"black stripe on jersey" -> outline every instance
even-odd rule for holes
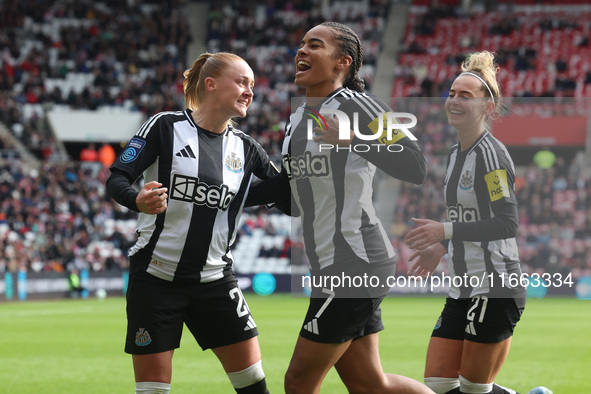
[[[233,237],[236,225],[236,220],[234,220],[241,212],[245,201],[244,196],[249,187],[250,183],[248,179],[243,179],[239,188],[233,201],[228,209],[228,217],[229,219],[228,226],[227,248],[226,253],[228,253],[231,247],[232,235]],[[246,162],[245,164],[244,172],[248,173],[252,172],[252,167],[260,164],[254,160],[258,158],[257,154],[251,155],[248,149],[256,150],[255,146],[246,143],[246,136],[242,131],[234,129],[230,124],[229,127],[229,133],[233,133],[238,137],[242,139],[244,153],[245,157],[252,157],[253,159]],[[233,261],[226,255],[221,258],[229,265],[225,268],[230,270]],[[235,203],[237,202],[242,202],[239,204]]]
[[[480,144],[480,149],[476,151],[476,169],[474,185],[476,196],[486,196],[486,198],[477,198],[478,210],[480,216],[480,220],[488,219],[492,217],[492,212],[490,208],[488,196],[488,189],[483,177],[488,173],[499,166],[491,168],[494,162],[490,147],[486,143],[488,139],[483,139]],[[494,266],[489,248],[490,241],[484,241],[479,244],[483,251],[484,263],[487,274],[493,274],[493,278],[499,278],[499,273]],[[483,165],[479,163],[485,163]]]
[[[344,206],[345,192],[345,185],[344,181],[345,177],[345,171],[348,154],[347,150],[334,152],[330,156],[330,167],[332,172],[331,175],[334,186],[335,208],[335,229],[342,229],[342,214]],[[347,260],[347,256],[354,256],[348,243],[345,239],[341,231],[335,231],[333,237],[333,241],[335,249],[334,260],[336,262],[343,263]]]
[[[488,158],[486,149],[476,151],[476,171],[474,175],[474,190],[477,197],[478,211],[480,220],[488,219],[492,217],[492,213],[489,205],[488,190],[484,177],[489,171],[487,168],[485,171],[486,166],[480,163],[486,163]],[[484,196],[487,198],[479,198],[479,196]]]
[[[364,246],[364,248],[367,252],[369,263],[377,263],[385,261],[389,258],[387,249],[384,246],[383,236],[382,235],[379,227],[377,224],[371,225],[369,221],[369,217],[364,209],[361,213],[361,225],[360,229]]]
[[[457,187],[453,187],[459,184],[460,178],[467,155],[468,151],[460,152],[459,147],[457,145],[456,159],[450,176],[447,183],[448,186],[446,190],[446,204],[448,207],[453,206],[457,206],[458,202],[457,195]],[[453,237],[451,241],[454,249],[452,261],[454,267],[455,275],[463,277],[467,272],[467,265],[465,259],[464,261],[465,250],[463,241],[453,240]],[[463,286],[460,290],[460,297],[464,298],[469,297],[471,289]]]
[[[482,160],[486,166],[479,166],[477,162],[477,168],[486,168],[486,171],[478,172],[475,175],[476,181],[474,185],[477,196],[486,196],[486,198],[478,198],[478,204],[480,215],[480,220],[492,218],[493,213],[489,204],[488,189],[483,177],[488,173],[501,167],[497,153],[489,132],[485,132],[485,138],[481,140],[480,147],[480,155],[477,151],[477,160]],[[481,242],[481,247],[484,252],[484,261],[487,274],[493,274],[493,278],[499,278],[500,274],[495,268],[491,258],[490,242]],[[505,269],[511,261],[504,257]]]
[[[302,211],[305,212],[305,220],[302,221],[304,243],[306,246],[306,252],[311,269],[315,271],[320,269],[319,261],[319,257],[315,250],[317,249],[314,237],[315,233],[314,224],[316,220],[314,205],[314,199],[309,197],[314,196],[314,192],[310,180],[304,177],[299,179],[295,182],[295,186],[302,205]],[[287,150],[289,157],[297,157],[304,154],[306,150],[306,133],[302,132],[296,132],[297,126],[292,128],[292,135]],[[300,196],[306,196],[304,199]]]

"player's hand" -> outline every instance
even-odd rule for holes
[[[152,181],[145,184],[136,197],[136,203],[139,210],[144,213],[149,214],[159,214],[164,212],[167,208],[167,202],[168,196],[167,194],[168,188],[161,188],[162,184],[156,181]]]
[[[408,271],[408,275],[412,275],[426,277],[432,275],[442,258],[447,252],[445,248],[442,244],[438,243],[420,251],[418,250],[413,253],[409,258],[409,262],[415,260]]]
[[[354,137],[354,133],[351,129],[349,139],[339,139],[339,126],[338,119],[334,116],[328,116],[324,118],[329,129],[318,127],[313,128],[314,138],[313,137],[314,142],[326,144],[330,144],[334,146],[341,146],[345,147],[350,145]]]
[[[419,219],[411,218],[419,226],[412,230],[406,235],[405,242],[409,247],[420,251],[425,249],[431,245],[438,243],[444,240],[445,237],[443,224],[439,222],[427,219]]]

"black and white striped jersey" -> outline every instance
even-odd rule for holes
[[[150,273],[166,280],[197,280],[201,282],[209,282],[231,274],[233,259],[230,249],[235,237],[239,220],[250,185],[255,176],[263,180],[277,174],[266,153],[255,140],[229,125],[222,134],[213,133],[196,126],[189,110],[158,113],[147,120],[133,137],[111,168],[113,172],[122,171],[130,181],[138,179],[143,172],[145,183],[156,180],[168,188],[169,197],[167,210],[158,216],[140,213],[136,231],[139,238],[128,254],[132,255],[143,249],[152,254],[152,261],[146,270]]]
[[[344,88],[340,88],[324,99],[320,105],[313,107],[301,105],[290,115],[282,150],[282,174],[289,179],[291,192],[301,216],[306,253],[313,271],[338,263],[346,263],[361,259],[369,263],[377,263],[393,257],[394,253],[391,241],[376,214],[372,201],[373,190],[372,183],[377,166],[392,176],[421,184],[425,176],[425,160],[416,143],[408,138],[404,133],[397,130],[386,144],[400,144],[404,149],[400,152],[391,152],[386,149],[366,151],[364,141],[356,137],[349,149],[324,149],[308,135],[308,120],[326,109],[341,110],[352,119],[357,112],[359,131],[366,135],[375,133],[379,122],[385,122],[384,114],[392,110],[378,98]],[[386,147],[382,141],[381,148]]]
[[[480,294],[506,296],[523,290],[523,288],[509,288],[508,275],[516,276],[521,274],[518,251],[515,237],[517,229],[517,203],[515,193],[515,171],[513,162],[504,145],[486,130],[469,149],[461,151],[459,144],[454,145],[448,158],[445,185],[445,195],[448,220],[453,223],[453,235],[448,247],[450,259],[449,274],[466,278],[475,277],[473,284],[479,283],[480,287],[470,287],[468,279],[464,279],[461,286],[451,287],[449,295],[453,298],[465,298]]]

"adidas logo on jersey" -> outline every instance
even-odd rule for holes
[[[189,145],[186,145],[185,147],[175,154],[175,156],[189,158],[195,159],[196,157],[193,151]]]
[[[236,194],[230,191],[228,186],[224,184],[220,186],[207,184],[199,181],[199,178],[175,174],[173,178],[170,198],[176,200],[187,202],[191,202],[197,205],[205,205],[211,208],[216,208],[224,211],[228,209]]]
[[[321,177],[329,175],[329,168],[328,157],[324,155],[319,155],[313,156],[308,150],[303,155],[292,157],[288,155],[283,155],[282,159],[284,168],[286,169],[289,179],[295,179],[313,177]]]
[[[319,332],[317,319],[316,317],[302,327],[305,329],[305,330],[317,335],[319,335]]]
[[[464,208],[460,203],[456,206],[447,207],[447,214],[449,222],[474,222],[479,220],[477,210],[473,208]]]

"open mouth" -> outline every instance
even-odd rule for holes
[[[246,100],[239,100],[237,101],[240,105],[241,104],[246,107],[248,107],[248,101]]]
[[[297,72],[303,72],[307,71],[311,69],[311,65],[308,63],[304,61],[298,61],[297,66]]]

